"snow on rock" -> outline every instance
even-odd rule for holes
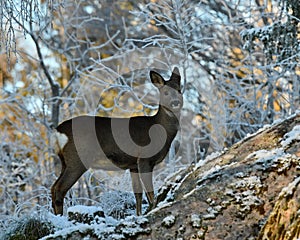
[[[283,156],[285,154],[283,150],[281,149],[275,148],[277,149],[269,150],[264,150],[266,149],[259,150],[248,155],[247,159],[257,158],[256,159],[258,160],[256,161],[257,163],[262,162],[267,162],[273,159],[277,156]]]
[[[145,232],[150,231],[150,229],[146,229],[146,230],[141,227],[142,226],[147,223],[148,223],[148,220],[145,218],[138,218],[134,216],[130,216],[121,221],[119,225],[118,224],[118,228],[122,227],[122,236],[123,234],[126,238],[133,237],[137,234],[137,233],[147,231]]]
[[[177,218],[173,215],[170,215],[166,217],[162,220],[162,225],[168,228],[172,227],[175,223],[176,219]]]
[[[192,214],[191,217],[191,224],[193,228],[199,228],[203,225],[201,225],[202,223],[202,219],[201,221],[200,215],[196,214]]]
[[[68,208],[67,214],[70,221],[86,223],[89,224],[93,222],[93,221],[97,223],[102,222],[105,220],[103,218],[105,217],[102,207],[90,206],[76,205],[78,206],[73,206]]]
[[[67,217],[50,215],[49,219],[51,223],[55,229],[54,233],[44,237],[42,240],[59,239],[85,239],[83,238],[92,239],[127,239],[135,236],[139,233],[148,233],[152,230],[144,226],[149,222],[146,218],[142,217],[131,216],[121,220],[117,220],[109,216],[105,216],[101,207],[81,206],[73,206],[68,209],[69,220]]]
[[[99,212],[103,212],[103,209],[101,207],[93,206],[77,205],[76,206],[72,206],[68,208],[67,212],[68,214],[71,213],[78,213],[83,214],[94,215],[94,214]]]
[[[257,196],[261,189],[262,189],[263,185],[259,177],[255,176],[251,176],[240,179],[240,176],[235,176],[238,180],[229,185],[228,189],[226,191],[226,195],[232,197],[232,201],[239,206],[239,213],[241,217],[246,216],[247,213],[251,211],[251,209],[259,206],[263,204],[263,201],[258,197]]]
[[[257,169],[263,170],[276,168],[278,173],[283,173],[288,170],[291,166],[293,164],[300,165],[300,159],[295,156],[285,152],[282,148],[274,148],[276,149],[268,150],[260,150],[255,152],[251,154],[247,157],[248,159],[255,158],[257,159],[255,163],[257,164]]]
[[[174,193],[181,185],[184,181],[187,176],[185,172],[185,168],[181,168],[176,172],[168,177],[165,181],[165,182],[164,186],[161,187],[157,193],[157,203],[158,201],[157,207],[153,210],[151,212],[159,210],[159,208],[162,208],[170,205],[170,201],[171,203],[174,199]],[[173,176],[176,176],[174,180],[173,177]]]
[[[279,195],[279,198],[285,198],[293,195],[295,191],[295,190],[299,184],[300,182],[300,177],[298,177],[286,187],[284,187]]]
[[[293,130],[285,134],[282,141],[281,142],[282,147],[285,148],[289,145],[294,141],[300,141],[300,125],[297,125],[292,129]]]

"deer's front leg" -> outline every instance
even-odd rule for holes
[[[131,169],[130,171],[132,183],[132,186],[136,201],[136,212],[137,216],[140,216],[142,213],[142,199],[143,189],[139,175],[138,170],[136,169]]]
[[[139,162],[138,160],[138,166],[139,176],[144,188],[149,205],[149,209],[151,210],[154,206],[154,196],[153,177],[153,166],[151,166],[147,160],[143,161],[144,160],[140,160]]]

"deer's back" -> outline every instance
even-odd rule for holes
[[[149,161],[154,165],[163,160],[167,153],[171,143],[175,135],[171,137],[163,135],[164,133],[161,128],[154,129],[151,136],[156,136],[151,139],[148,132],[155,123],[153,117],[114,118],[87,116],[80,116],[68,120],[62,123],[57,127],[57,131],[66,135],[70,139],[63,150],[63,155],[74,155],[82,161],[84,161],[87,167],[98,168],[109,170],[124,169],[129,169],[137,168],[137,159]],[[76,150],[74,154],[74,147]]]

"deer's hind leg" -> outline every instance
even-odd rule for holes
[[[52,206],[56,215],[61,214],[59,215],[63,215],[63,204],[64,198],[67,192],[76,182],[87,169],[84,166],[80,161],[80,160],[70,166],[66,165],[63,156],[60,156],[62,163],[62,169],[61,173],[59,177],[54,184],[51,189],[52,199]],[[79,163],[81,164],[76,164]]]
[[[138,167],[139,177],[141,181],[146,194],[147,199],[149,204],[149,210],[151,210],[154,206],[154,196],[153,177],[153,170],[154,166],[150,165],[147,161],[138,161]]]
[[[139,173],[140,178],[142,183],[143,184],[147,199],[149,204],[149,209],[147,210],[151,210],[154,206],[154,194],[153,179],[152,172],[148,172],[150,173]]]

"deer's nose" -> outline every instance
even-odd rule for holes
[[[181,104],[179,100],[175,100],[171,102],[171,107],[175,109],[180,107],[180,103]]]

